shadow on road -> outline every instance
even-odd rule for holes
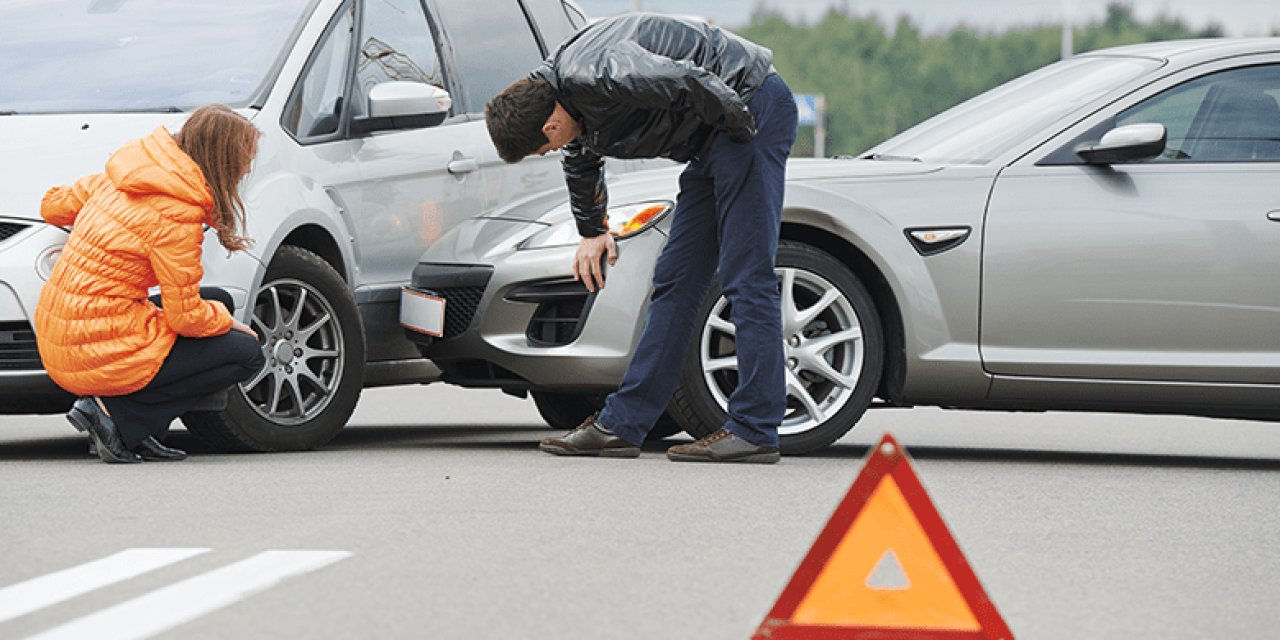
[[[1280,459],[1080,451],[940,446],[919,445],[909,447],[910,456],[920,460],[939,460],[987,462],[1077,464],[1090,465],[1280,470]],[[336,450],[401,449],[407,447],[445,448],[463,450],[536,450],[539,439],[562,432],[538,426],[418,426],[414,425],[382,426],[358,426],[343,432],[325,449]],[[815,454],[788,457],[787,461],[801,465],[805,459],[843,459],[860,460],[867,455],[869,445],[837,444]],[[671,445],[690,441],[689,435],[681,434],[667,439],[647,442],[642,449],[646,455],[661,455]]]
[[[536,425],[463,425],[359,425],[346,429],[322,449],[327,452],[420,449],[484,451],[536,451],[539,439],[560,432]],[[909,454],[916,460],[1024,464],[1028,463],[1180,468],[1280,470],[1280,459],[1036,449],[914,445],[909,447]],[[0,462],[25,461],[88,460],[86,437],[72,433],[55,437],[0,441]],[[814,454],[787,457],[783,464],[803,465],[806,460],[843,460],[860,461],[867,456],[869,445],[836,444]],[[197,455],[235,455],[213,451],[193,434],[178,429],[169,434],[166,443]],[[648,442],[642,447],[645,455],[661,456],[670,445],[690,441],[687,435],[681,434],[668,439]]]
[[[1180,455],[1058,450],[1040,450],[1021,448],[993,448],[915,445],[908,448],[908,453],[913,459],[985,462],[1038,463],[1179,468],[1239,469],[1280,470],[1280,459]],[[788,458],[794,460],[806,458],[865,458],[870,446],[836,444],[820,452],[801,457]]]
[[[361,425],[344,430],[324,448],[330,451],[353,450],[421,448],[446,448],[488,450],[510,450],[535,449],[539,440],[555,432],[544,427],[520,425],[482,426],[472,425],[450,426],[432,425],[428,426],[410,425],[378,426]]]
[[[61,437],[5,441],[0,444],[0,460],[7,462],[22,461],[88,460],[88,437],[69,435]]]

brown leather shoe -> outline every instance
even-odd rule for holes
[[[673,446],[667,450],[667,456],[671,461],[694,462],[736,462],[773,464],[780,460],[779,448],[758,446],[741,438],[722,428],[714,433],[689,444]]]
[[[610,431],[597,421],[597,414],[592,414],[577,427],[560,437],[545,438],[540,442],[539,449],[546,453],[565,456],[590,456],[632,458],[640,456],[640,448],[627,442]]]

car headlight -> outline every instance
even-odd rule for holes
[[[671,201],[647,201],[632,204],[610,207],[606,215],[606,222],[611,233],[619,240],[628,238],[644,232],[656,225],[675,207]],[[578,244],[580,239],[575,220],[570,218],[535,234],[520,245],[519,249],[545,248]]]
[[[64,245],[56,245],[45,249],[37,256],[35,266],[37,273],[42,279],[47,281],[52,274],[54,266],[63,250]]]

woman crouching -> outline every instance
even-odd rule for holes
[[[256,332],[231,316],[232,297],[221,289],[201,288],[204,225],[216,229],[220,243],[231,252],[246,249],[250,241],[243,234],[245,223],[239,186],[256,154],[259,131],[246,119],[220,104],[197,108],[176,136],[161,127],[143,139],[132,141],[110,156],[105,171],[47,191],[40,212],[49,224],[74,226],[65,247],[41,293],[35,316],[38,348],[47,372],[59,386],[81,397],[66,416],[76,428],[89,433],[102,461],[112,463],[184,459],[187,453],[160,443],[171,422],[205,396],[251,378],[265,363]],[[159,305],[148,299],[148,288],[159,285]]]

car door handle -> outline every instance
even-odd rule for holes
[[[478,161],[473,158],[462,158],[451,161],[448,165],[448,172],[455,175],[470,173],[478,170],[479,166]]]
[[[1280,210],[1274,210],[1267,213],[1267,219],[1271,221],[1280,222]]]

